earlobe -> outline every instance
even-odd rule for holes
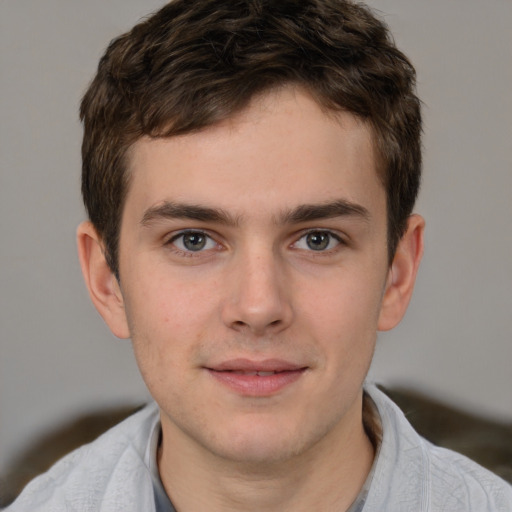
[[[399,243],[389,272],[382,302],[378,325],[378,329],[382,331],[389,330],[396,326],[401,320],[408,306],[413,291],[417,273],[423,253],[423,241],[425,222],[421,216],[417,215],[409,216],[407,230]]]
[[[92,301],[94,305],[115,336],[119,338],[126,338],[130,337],[122,293],[116,278],[106,261],[102,241],[91,222],[87,221],[80,224],[77,230],[77,237],[78,253],[83,276]]]

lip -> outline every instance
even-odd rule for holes
[[[302,365],[279,359],[268,359],[260,361],[256,361],[247,359],[233,359],[205,368],[215,380],[238,394],[245,396],[260,397],[271,396],[276,394],[300,379],[308,367]]]

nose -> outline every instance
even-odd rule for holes
[[[234,260],[229,275],[228,295],[224,300],[222,315],[224,324],[230,328],[242,333],[250,333],[255,336],[266,336],[279,333],[287,328],[292,323],[293,311],[290,299],[292,295],[288,280],[279,257],[270,250],[247,249],[243,254],[239,254]]]

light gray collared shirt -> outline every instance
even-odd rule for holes
[[[353,506],[357,512],[512,512],[512,486],[467,458],[454,452],[434,446],[417,434],[396,405],[374,386],[366,386],[367,390],[378,410],[382,427],[382,441],[370,476]],[[33,480],[6,512],[156,512],[155,501],[154,472],[156,468],[156,448],[160,429],[158,406],[151,404],[101,436],[95,441],[76,450],[55,464],[49,471]]]

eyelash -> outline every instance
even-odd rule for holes
[[[337,249],[339,245],[347,245],[345,240],[341,236],[330,230],[315,228],[317,229],[310,229],[301,233],[299,238],[291,244],[292,249],[303,250],[315,256],[329,255]],[[209,244],[213,243],[218,247],[219,245],[211,235],[204,231],[191,229],[180,232],[172,236],[169,240],[165,242],[165,246],[170,246],[172,250],[181,256],[190,257],[198,257],[207,251],[211,251],[215,247],[205,247]],[[188,235],[202,237],[205,239],[205,245],[196,251],[178,247],[175,242]],[[297,247],[300,242],[304,240],[304,243],[308,243],[306,240],[309,235],[320,235],[328,237],[326,248],[316,250],[312,248],[303,248]],[[336,242],[336,246],[328,248],[334,240]],[[185,243],[182,240],[182,245]]]
[[[316,256],[320,256],[329,255],[336,251],[339,247],[337,246],[342,246],[347,245],[346,241],[338,234],[330,230],[326,229],[321,229],[316,228],[310,229],[302,233],[300,237],[292,244],[296,249],[305,251],[316,257]],[[332,244],[333,240],[337,244],[333,247],[317,250],[310,248],[302,248],[296,247],[303,239],[307,245],[306,238],[311,235],[326,235],[328,238],[328,246]]]
[[[191,230],[193,229],[182,231],[174,235],[168,240],[166,241],[164,245],[169,247],[175,252],[181,256],[190,257],[199,257],[200,254],[205,252],[204,247],[197,251],[183,249],[177,246],[175,242],[183,238],[188,235],[193,235],[203,237],[206,239],[205,245],[213,242],[216,246],[220,245],[207,232],[200,230]],[[210,250],[215,249],[212,247],[206,250]]]

